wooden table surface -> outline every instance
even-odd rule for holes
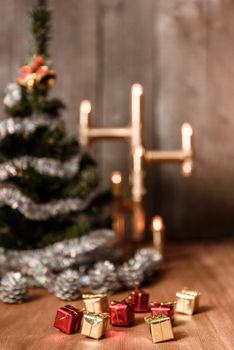
[[[66,304],[44,290],[36,289],[31,291],[29,301],[21,305],[12,305],[0,304],[0,350],[7,350],[87,350],[119,350],[123,349],[130,350],[156,349],[169,350],[181,350],[198,349],[217,350],[234,349],[234,245],[231,241],[227,243],[170,244],[167,249],[167,257],[162,271],[153,284],[145,288],[150,292],[152,300],[174,300],[176,291],[185,286],[198,290],[202,293],[199,313],[193,316],[177,315],[174,330],[175,340],[167,342],[152,344],[148,327],[144,322],[143,318],[146,314],[137,314],[135,327],[128,328],[110,327],[105,338],[99,341],[87,338],[80,334],[68,335],[62,333],[53,327],[54,316],[57,308]],[[127,295],[126,292],[114,296],[115,299],[121,298]],[[74,306],[83,307],[82,302],[72,302]]]

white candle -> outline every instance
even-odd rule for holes
[[[88,135],[89,126],[90,120],[91,109],[91,105],[90,101],[86,100],[84,100],[81,102],[80,109],[80,117],[79,136],[79,141],[83,146],[87,146],[88,142],[89,142]]]
[[[159,216],[155,216],[154,218],[153,216],[152,222],[153,240],[155,248],[163,255],[164,253],[164,242],[165,236],[164,238],[165,232],[164,234],[165,227],[163,221],[163,219]]]
[[[193,167],[193,163],[192,159],[188,158],[190,159],[185,160],[182,165],[182,174],[183,176],[187,176],[191,175]]]
[[[112,191],[115,198],[121,197],[122,195],[122,176],[121,172],[117,171],[113,171],[111,177]]]
[[[144,151],[142,146],[137,146],[134,152],[133,157],[133,171],[135,172],[139,172],[143,171],[143,159]]]
[[[193,162],[190,156],[191,156],[192,148],[192,139],[193,131],[191,125],[187,123],[184,123],[181,128],[182,136],[182,148],[184,152],[188,153],[188,158],[186,159],[185,160],[182,165],[182,173],[184,176],[188,176],[191,174],[193,165]]]
[[[131,93],[132,91],[132,125],[141,124],[141,98],[143,94],[143,86],[138,83],[136,83],[132,85]]]
[[[191,140],[193,132],[191,125],[188,123],[184,123],[181,128],[182,138],[182,149],[186,152],[190,152],[192,148]]]

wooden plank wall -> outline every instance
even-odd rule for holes
[[[98,126],[125,126],[129,120],[129,93],[131,84],[136,81],[143,83],[145,90],[145,141],[147,148],[175,148],[180,146],[180,125],[185,121],[189,121],[194,128],[196,151],[196,164],[194,173],[189,179],[181,177],[179,167],[175,165],[147,166],[147,191],[146,204],[149,219],[153,213],[161,213],[165,219],[168,229],[168,234],[171,238],[218,237],[227,236],[233,234],[233,209],[234,187],[231,182],[234,177],[234,149],[232,140],[234,132],[234,76],[233,44],[234,34],[234,3],[230,0],[60,0],[48,0],[49,5],[54,9],[53,25],[54,29],[51,51],[58,74],[58,80],[53,93],[63,98],[68,107],[64,115],[69,133],[76,134],[79,103],[84,97],[92,100],[95,117],[94,124]],[[26,59],[29,36],[27,30],[27,12],[36,1],[32,0],[0,0],[1,21],[0,26],[0,88],[2,92],[7,82],[15,78],[19,65]],[[104,182],[108,183],[111,171],[117,169],[124,173],[126,194],[128,173],[128,148],[126,144],[108,141],[98,145],[96,151],[101,176]]]

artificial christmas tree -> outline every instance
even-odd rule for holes
[[[42,247],[51,243],[68,238],[73,238],[86,233],[93,228],[106,227],[110,226],[110,220],[105,205],[108,193],[99,190],[95,163],[91,157],[83,152],[75,139],[66,135],[63,121],[59,117],[64,105],[59,99],[49,97],[49,92],[56,79],[56,74],[51,68],[51,63],[48,51],[48,45],[50,37],[51,11],[45,6],[36,6],[31,13],[31,27],[34,43],[28,63],[21,68],[22,72],[15,83],[8,84],[3,102],[8,116],[0,124],[0,245],[7,248],[25,249]]]

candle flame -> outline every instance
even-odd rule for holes
[[[193,130],[190,124],[188,123],[184,123],[181,128],[182,132],[183,135],[186,136],[191,137],[193,134]]]
[[[121,172],[117,171],[114,171],[112,174],[111,178],[111,182],[114,184],[120,184],[122,181],[122,176]]]
[[[135,156],[140,158],[141,157],[143,156],[144,151],[142,146],[137,146],[135,150]]]
[[[80,111],[85,114],[89,114],[91,111],[91,104],[89,100],[84,100],[81,102]]]
[[[192,128],[189,123],[184,123],[181,128],[182,136],[182,149],[186,152],[190,152],[192,147],[191,142],[191,140],[193,132]]]
[[[161,231],[164,227],[164,225],[163,220],[161,216],[155,216],[154,218],[153,216],[152,223],[152,227],[154,231]]]
[[[191,174],[193,166],[193,161],[190,159],[189,159],[185,161],[182,166],[182,174],[185,176],[189,176]]]
[[[141,84],[137,83],[136,83],[132,85],[132,94],[136,96],[141,96],[143,93],[143,88]]]

